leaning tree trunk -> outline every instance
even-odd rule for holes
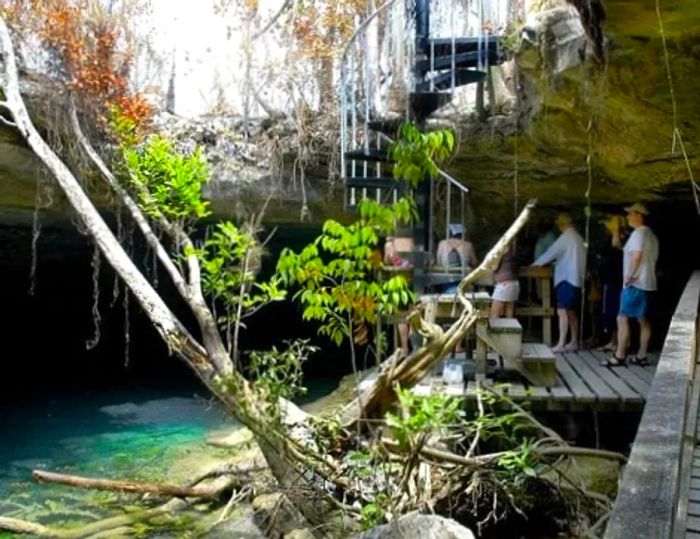
[[[151,322],[172,352],[184,359],[207,386],[241,422],[253,432],[269,460],[271,470],[285,488],[294,486],[288,470],[297,464],[288,462],[289,458],[298,458],[298,451],[287,447],[291,442],[280,427],[279,420],[271,421],[268,403],[234,367],[229,357],[222,357],[217,346],[213,354],[211,349],[203,347],[176,317],[127,254],[71,171],[43,139],[33,124],[19,91],[19,80],[13,43],[5,20],[0,16],[0,44],[3,63],[0,84],[5,100],[0,102],[0,106],[11,113],[13,121],[2,119],[6,123],[16,127],[32,150],[42,161],[54,177],[67,199],[106,259],[136,298]],[[281,409],[288,413],[293,410],[299,420],[305,416],[293,403],[281,401]],[[205,344],[216,341],[220,337],[212,335],[217,329],[206,326],[202,328]],[[211,313],[200,312],[206,307],[199,303],[189,303],[198,319],[203,317],[211,319]],[[298,484],[299,478],[293,477]]]
[[[171,351],[182,357],[233,415],[252,431],[274,476],[288,493],[302,492],[301,496],[294,500],[305,515],[317,522],[322,516],[323,508],[316,497],[309,496],[310,491],[324,495],[324,483],[329,481],[342,486],[345,480],[337,462],[315,450],[309,417],[292,403],[283,399],[273,405],[234,368],[231,358],[222,352],[221,339],[210,312],[201,297],[198,268],[194,260],[190,260],[190,283],[179,282],[181,275],[171,266],[165,265],[199,323],[203,337],[204,347],[181,323],[129,257],[67,166],[40,136],[32,122],[19,91],[19,81],[12,40],[4,19],[0,15],[0,43],[3,65],[0,75],[0,86],[5,100],[0,102],[0,106],[11,113],[12,121],[0,117],[2,121],[17,128],[31,148],[47,167],[106,259],[133,294]],[[399,364],[391,363],[389,368],[372,387],[347,408],[344,418],[346,424],[355,424],[364,417],[380,415],[397,399],[392,387],[396,381],[404,387],[411,387],[464,336],[476,317],[465,291],[481,275],[494,269],[508,244],[525,222],[532,207],[531,202],[477,269],[464,279],[459,287],[458,299],[464,308],[461,316],[447,331],[423,321],[417,312],[412,317],[413,326],[426,337],[426,344]],[[161,257],[164,251],[138,208],[118,186],[95,154],[90,156],[122,199],[133,203],[127,206],[150,245]]]

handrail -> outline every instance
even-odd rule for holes
[[[695,271],[690,278],[678,303],[669,328],[630,456],[604,538],[609,539],[646,538],[671,539],[674,529],[681,482],[681,469],[687,413],[690,404],[697,349],[697,336],[698,308],[700,300],[700,271]]]

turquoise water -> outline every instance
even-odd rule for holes
[[[207,437],[231,433],[238,425],[218,403],[188,389],[160,390],[131,388],[126,390],[49,397],[26,404],[2,407],[0,418],[0,515],[23,519],[60,527],[76,526],[145,506],[140,496],[81,489],[60,485],[35,483],[31,475],[34,469],[92,477],[183,484],[213,462],[224,459],[231,453],[206,444]],[[300,402],[308,402],[329,393],[338,381],[320,380],[309,384],[309,391]],[[153,499],[146,503],[157,504],[163,500]],[[0,539],[8,536],[0,531]]]
[[[166,474],[173,463],[189,454],[205,452],[225,457],[224,451],[211,448],[205,444],[206,435],[235,428],[235,423],[218,404],[191,393],[131,389],[126,391],[60,397],[13,408],[3,408],[0,430],[0,515],[37,520],[45,524],[69,524],[78,520],[88,521],[113,514],[114,508],[124,505],[124,497],[110,492],[87,491],[59,485],[39,485],[30,478],[32,470],[39,469],[63,473],[116,479],[163,480],[160,474]],[[139,497],[131,496],[135,503]]]

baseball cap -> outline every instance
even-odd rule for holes
[[[563,224],[571,224],[572,220],[571,216],[567,213],[559,213],[557,217],[554,222],[558,225]]]
[[[628,212],[633,212],[638,213],[644,215],[649,215],[650,212],[644,204],[637,202],[628,207],[625,207],[624,210]]]

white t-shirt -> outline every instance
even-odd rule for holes
[[[563,231],[553,244],[539,257],[535,260],[534,265],[539,266],[547,265],[553,262],[555,263],[554,276],[554,282],[555,286],[564,281],[568,282],[573,286],[582,288],[584,280],[585,252],[583,239],[580,235],[572,226]]]
[[[623,266],[623,279],[630,277],[630,269],[633,252],[642,252],[641,261],[636,273],[637,278],[628,285],[637,288],[648,291],[655,291],[657,287],[655,268],[659,252],[659,245],[657,237],[649,227],[642,225],[634,230],[624,247]]]

